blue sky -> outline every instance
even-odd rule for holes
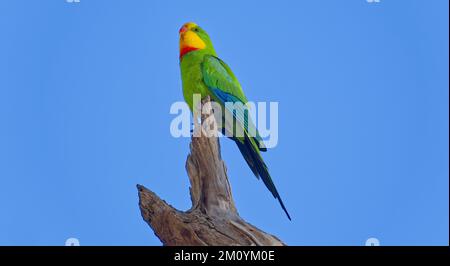
[[[140,215],[136,187],[138,183],[150,188],[175,207],[184,210],[190,207],[187,176],[184,167],[190,139],[171,137],[169,127],[174,115],[168,113],[172,102],[183,100],[178,61],[178,29],[184,22],[195,21],[209,32],[219,56],[231,66],[251,101],[279,101],[279,144],[263,155],[293,219],[291,223],[262,183],[254,178],[234,144],[225,138],[221,140],[223,157],[227,165],[234,196],[240,215],[262,229],[276,235],[290,245],[362,245],[370,237],[377,237],[383,245],[449,245],[449,223],[448,22],[448,0],[385,0],[370,4],[366,0],[242,1],[131,1],[83,0],[79,3],[68,3],[64,0],[42,1],[0,0],[0,245],[63,245],[68,237],[77,237],[82,245],[161,245]]]

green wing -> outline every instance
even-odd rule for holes
[[[246,104],[248,101],[244,94],[242,89],[237,79],[227,64],[215,56],[207,55],[204,58],[201,69],[202,69],[203,78],[204,82],[214,97],[214,99],[224,106],[225,102],[239,103]],[[257,145],[259,150],[263,151],[267,150],[259,133],[249,116],[248,111],[238,105],[234,105],[235,109],[226,111],[232,112],[232,116],[236,119],[236,126],[245,133],[254,132],[254,137],[250,137]],[[238,137],[234,139],[242,141],[242,138]]]
[[[231,70],[225,62],[218,58],[207,54],[204,58],[202,65],[202,71],[205,83],[208,87],[220,89],[223,92],[233,96],[241,101],[241,102],[246,103],[248,101],[244,94],[239,82]]]
[[[236,127],[240,126],[244,133],[244,137],[231,137],[236,143],[241,153],[249,166],[256,177],[260,177],[266,186],[272,194],[279,202],[289,219],[291,219],[277,190],[268,171],[268,169],[262,158],[260,151],[267,151],[261,138],[252,121],[249,119],[248,114],[243,108],[238,108],[231,110],[224,109],[229,112],[231,112],[236,121]],[[238,81],[228,66],[221,60],[214,56],[206,55],[202,63],[201,68],[203,76],[203,81],[208,88],[215,101],[217,101],[224,107],[226,102],[241,103],[246,104],[247,100]],[[255,132],[256,134],[253,138],[247,132]]]

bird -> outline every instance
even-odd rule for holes
[[[202,99],[208,95],[213,102],[217,103],[225,109],[222,115],[224,116],[227,111],[226,102],[246,104],[248,101],[238,80],[230,68],[223,60],[218,57],[208,33],[194,22],[189,22],[182,25],[179,31],[179,56],[183,93],[184,99],[192,112],[194,112],[194,94],[200,94]],[[237,108],[231,111],[234,121],[236,127],[240,127],[242,134],[238,136],[232,132],[225,132],[231,130],[225,125],[218,129],[223,133],[231,133],[226,135],[236,143],[240,152],[253,173],[259,179],[260,177],[267,188],[278,201],[290,221],[291,218],[277,190],[269,172],[268,168],[263,159],[261,153],[267,151],[262,139],[248,114],[241,108]],[[256,132],[256,134],[251,134],[248,132]]]

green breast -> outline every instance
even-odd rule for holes
[[[192,112],[193,106],[193,94],[201,94],[201,98],[205,97],[208,92],[207,88],[203,81],[203,78],[201,68],[201,64],[203,60],[204,54],[202,50],[191,52],[185,55],[180,63],[182,82],[183,92],[184,98],[186,102],[189,106]]]

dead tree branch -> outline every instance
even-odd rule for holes
[[[186,167],[191,185],[190,192],[192,206],[187,212],[179,211],[168,204],[154,193],[141,185],[137,185],[138,189],[140,210],[143,218],[149,225],[164,245],[192,245],[196,246],[205,245],[284,245],[284,243],[276,237],[261,230],[243,220],[238,213],[233,200],[225,164],[221,158],[220,145],[217,137],[209,137],[199,133],[198,137],[192,137],[189,154],[186,163]],[[202,125],[209,127],[214,123],[214,119],[208,119],[207,115],[202,115]],[[203,130],[197,125],[194,130]],[[209,99],[206,99],[205,104],[209,104]]]

